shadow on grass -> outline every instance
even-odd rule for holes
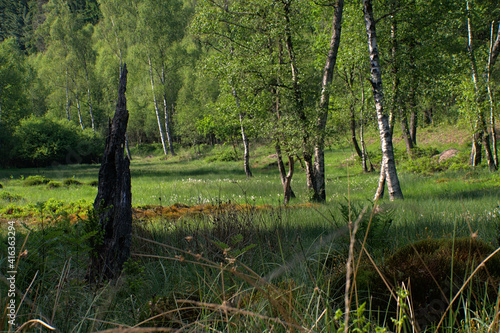
[[[26,244],[28,251],[19,261],[17,287],[25,291],[36,272],[43,272],[43,279],[38,279],[32,288],[37,290],[37,298],[33,300],[39,313],[54,313],[51,323],[62,331],[70,331],[79,324],[84,332],[112,328],[112,325],[81,320],[83,315],[74,304],[79,301],[87,311],[104,311],[115,313],[114,322],[131,325],[165,312],[175,310],[181,317],[179,322],[194,323],[202,311],[181,313],[177,300],[182,300],[216,303],[228,300],[232,306],[246,310],[259,308],[267,291],[272,294],[274,289],[292,300],[308,299],[307,290],[327,291],[329,304],[333,308],[342,307],[345,276],[345,266],[349,243],[345,221],[339,218],[337,223],[315,213],[306,216],[310,219],[307,224],[299,223],[295,209],[281,207],[257,211],[255,207],[245,207],[214,205],[212,212],[194,218],[189,216],[174,220],[163,217],[159,219],[143,218],[134,220],[133,255],[127,263],[120,281],[111,289],[114,301],[105,302],[98,308],[89,304],[99,292],[90,289],[84,280],[89,249],[83,227],[69,224],[50,224],[32,231]],[[425,231],[430,224],[435,231],[454,226],[450,221],[436,219],[433,223],[416,222],[412,224],[392,223],[381,237],[368,238],[367,250],[377,262],[382,262],[395,252],[397,248],[419,239],[426,239]],[[233,269],[260,283],[254,289],[229,270]],[[358,274],[360,282],[372,283],[377,274]],[[160,315],[152,323],[156,325],[171,325],[173,321]],[[63,276],[71,259],[70,283],[61,283]],[[23,231],[19,227],[17,243],[22,245]],[[6,242],[1,239],[0,253],[5,253]],[[363,224],[356,238],[363,241]],[[340,286],[334,290],[332,282],[337,277]],[[131,317],[130,309],[142,309]],[[21,315],[27,315],[28,307],[23,307]],[[85,313],[86,317],[94,318],[95,313]],[[243,265],[248,267],[257,274],[250,274]],[[127,309],[130,299],[135,302]],[[61,290],[60,294],[53,290]]]
[[[491,185],[488,187],[478,189],[458,190],[439,190],[433,189],[427,193],[424,193],[426,199],[432,198],[446,200],[478,200],[482,199],[486,197],[491,197],[500,198],[500,187],[493,185]],[[422,193],[416,193],[408,192],[404,194],[406,199],[422,199]]]

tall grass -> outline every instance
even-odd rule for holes
[[[304,172],[298,170],[292,185],[299,196],[288,208],[280,204],[281,183],[268,151],[263,149],[255,160],[252,179],[247,179],[239,162],[206,162],[207,151],[181,153],[173,159],[148,158],[149,152],[132,160],[133,207],[210,204],[204,215],[143,216],[134,220],[133,254],[119,279],[100,285],[89,285],[85,279],[90,248],[87,241],[91,236],[85,228],[85,218],[76,223],[69,214],[84,211],[95,198],[96,189],[91,183],[97,179],[98,166],[73,166],[43,169],[0,170],[0,218],[9,219],[16,207],[36,219],[37,223],[17,224],[18,245],[26,239],[26,253],[19,257],[18,294],[24,301],[18,312],[19,322],[26,324],[19,331],[49,331],[51,326],[60,332],[152,332],[156,331],[279,332],[381,332],[386,331],[497,332],[499,327],[499,278],[491,268],[489,277],[483,269],[498,256],[486,259],[500,244],[500,209],[498,199],[500,176],[481,169],[422,172],[412,164],[412,173],[399,173],[406,200],[395,203],[383,200],[375,204],[370,201],[379,175],[363,174],[349,149],[334,148],[326,153],[328,202],[321,205],[306,204]],[[446,297],[427,299],[425,305],[414,291],[413,278],[404,281],[397,271],[411,255],[418,268],[414,271],[426,273],[428,289],[442,289]],[[475,261],[468,261],[453,252],[461,244],[469,244],[470,248],[480,240],[481,248],[492,250]],[[451,267],[466,267],[459,274],[450,269],[439,276],[431,264],[439,268],[443,258],[453,258]],[[49,188],[47,184],[25,186],[26,178],[41,175],[62,186]],[[422,250],[434,246],[451,255],[436,257]],[[1,242],[0,266],[5,267],[5,242]],[[5,286],[2,282],[0,308],[5,309]],[[82,185],[63,185],[66,179],[77,179]],[[9,330],[5,321],[0,321],[0,329]]]

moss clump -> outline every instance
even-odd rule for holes
[[[93,187],[97,187],[98,185],[98,181],[96,180],[92,180],[94,181],[89,182],[88,185]]]
[[[450,301],[450,294],[453,298],[465,282],[486,257],[495,251],[494,247],[480,240],[472,238],[460,238],[456,239],[425,239],[400,248],[377,267],[390,285],[393,292],[404,283],[410,293],[410,297],[417,322],[422,330],[440,320]],[[388,312],[395,317],[396,306],[389,290],[377,271],[367,260],[363,259],[359,269],[356,274],[356,287],[358,299],[370,302],[372,309],[384,313]],[[485,305],[474,303],[482,300],[485,295],[496,301],[498,288],[500,281],[500,253],[488,260],[478,271],[468,283],[462,294],[466,299],[471,310],[475,311]],[[335,271],[332,266],[332,294],[340,297],[345,281],[345,269]],[[460,305],[457,300],[454,304],[454,310]],[[469,294],[476,295],[468,298]]]
[[[401,248],[388,259],[383,268],[384,275],[396,286],[400,286],[403,282],[409,287],[413,304],[417,318],[421,327],[424,327],[439,319],[450,302],[450,294],[454,296],[480,263],[496,249],[482,241],[472,238],[460,238],[458,239],[425,239]],[[469,283],[466,290],[471,290],[480,294],[496,292],[500,281],[500,255],[495,255],[486,262],[484,266],[477,272]],[[471,308],[476,304],[470,304]]]
[[[79,181],[73,178],[68,178],[70,179],[66,179],[63,181],[63,185],[66,186],[76,185],[77,186],[81,185],[83,184]]]
[[[34,186],[48,184],[51,180],[43,176],[37,175],[33,176],[30,176],[24,180],[23,186]]]
[[[57,188],[61,187],[61,183],[56,181],[51,181],[47,184],[47,188],[50,189]]]

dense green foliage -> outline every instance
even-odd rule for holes
[[[311,138],[318,134],[313,131],[315,114],[324,63],[331,31],[332,6],[307,0],[285,1],[279,4],[272,1],[230,1],[223,4],[217,1],[89,0],[29,0],[19,1],[1,0],[2,16],[0,31],[0,125],[0,151],[3,156],[11,156],[0,163],[24,165],[14,158],[13,135],[22,118],[49,115],[56,119],[63,119],[102,134],[107,131],[107,119],[113,114],[119,68],[126,61],[130,72],[128,95],[130,115],[128,135],[130,145],[160,142],[160,132],[170,135],[173,143],[185,145],[209,144],[238,141],[240,126],[244,126],[251,140],[279,139],[287,152],[295,152],[302,144],[296,138],[302,130]],[[467,16],[471,22],[477,68],[486,68],[490,41],[496,37],[496,25],[490,23],[500,17],[497,1],[487,0],[471,2],[469,12],[464,1],[446,0],[430,4],[426,1],[383,1],[375,3],[379,43],[388,104],[395,121],[410,119],[415,128],[434,122],[468,121],[474,132],[477,97],[474,92],[467,50]],[[327,143],[343,140],[352,120],[359,122],[359,110],[364,109],[364,127],[375,126],[371,97],[363,83],[369,74],[366,41],[360,3],[345,4],[339,56],[331,90],[330,116],[327,128]],[[487,81],[491,94],[492,108],[497,106],[498,61]],[[293,45],[293,57],[298,73],[291,72],[289,45]],[[280,103],[281,119],[277,119],[273,107]],[[295,83],[300,84],[300,111],[298,105]],[[27,146],[21,149],[27,154],[40,154]]]
[[[62,164],[97,162],[102,153],[104,147],[101,139],[88,130],[83,131],[79,131],[76,125],[70,123],[64,120],[54,120],[47,117],[31,117],[20,122],[13,135],[15,141],[12,160],[14,164],[27,167],[37,166],[37,167]]]

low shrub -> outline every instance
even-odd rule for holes
[[[23,185],[26,186],[34,186],[47,184],[51,182],[51,179],[45,178],[44,176],[36,175],[34,176],[30,176],[24,180]]]
[[[148,156],[160,156],[164,154],[162,144],[160,143],[152,143],[148,144],[140,144],[133,148],[131,150],[132,155],[137,155],[145,157]]]
[[[214,154],[205,158],[205,161],[209,163],[217,161],[222,162],[226,162],[237,161],[239,160],[239,156],[237,154],[235,150],[228,148],[219,150],[218,151],[214,150]]]
[[[8,201],[9,202],[14,202],[19,201],[24,198],[23,197],[17,194],[13,194],[8,192],[4,192],[0,193],[0,200]]]

